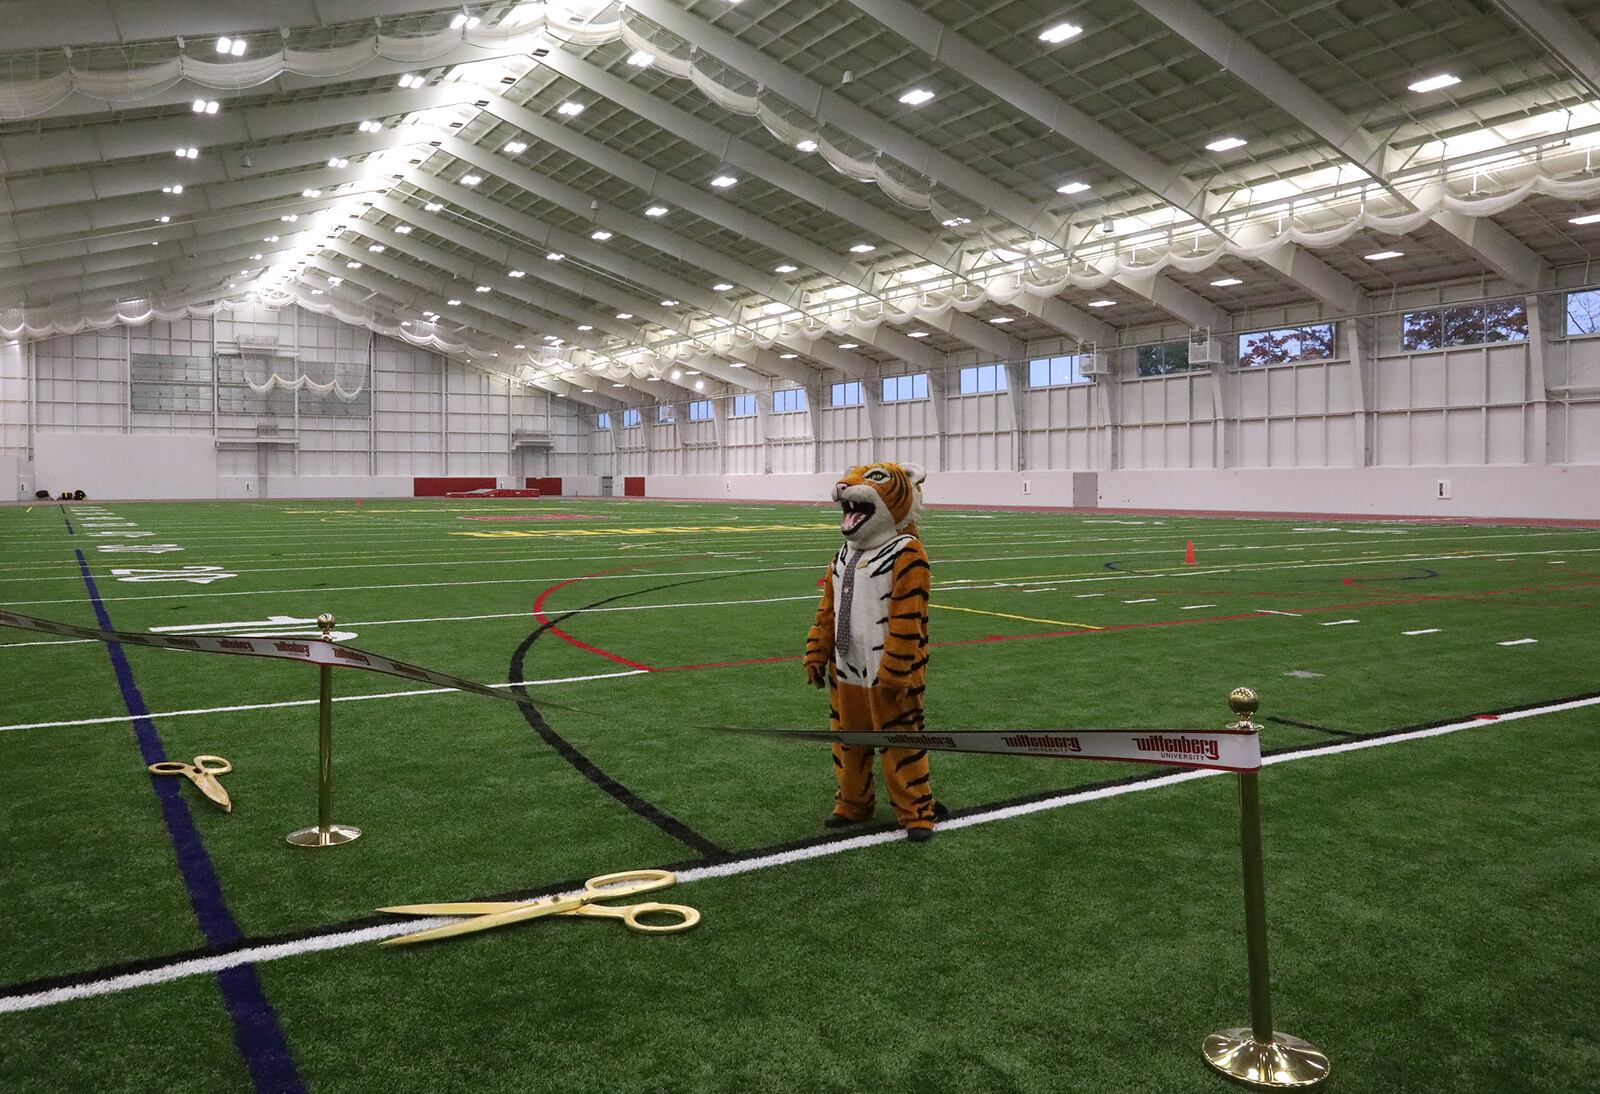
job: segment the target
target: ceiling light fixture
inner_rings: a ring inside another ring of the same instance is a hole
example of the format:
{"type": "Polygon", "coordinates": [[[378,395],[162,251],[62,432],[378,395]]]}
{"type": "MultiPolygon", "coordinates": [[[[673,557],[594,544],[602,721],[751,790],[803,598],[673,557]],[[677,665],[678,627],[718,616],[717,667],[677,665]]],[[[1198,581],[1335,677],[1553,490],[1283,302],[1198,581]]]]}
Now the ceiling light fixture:
{"type": "Polygon", "coordinates": [[[460,184],[466,187],[473,187],[482,182],[482,176],[470,173],[462,176],[459,180],[460,184]]]}
{"type": "Polygon", "coordinates": [[[424,210],[430,212],[437,212],[443,209],[442,203],[430,201],[424,204],[424,210]]]}
{"type": "Polygon", "coordinates": [[[263,238],[263,242],[271,243],[275,243],[280,240],[280,236],[276,235],[271,235],[263,238]]]}
{"type": "Polygon", "coordinates": [[[321,189],[311,188],[307,188],[300,193],[303,198],[313,198],[320,197],[322,193],[321,189]]]}
{"type": "Polygon", "coordinates": [[[1072,181],[1057,187],[1056,192],[1065,195],[1071,195],[1083,192],[1090,189],[1088,184],[1078,181],[1072,181]]]}
{"type": "Polygon", "coordinates": [[[582,113],[585,109],[585,104],[569,100],[560,104],[557,109],[560,114],[571,117],[574,117],[582,113]]]}
{"type": "Polygon", "coordinates": [[[213,115],[217,113],[219,109],[218,101],[212,100],[195,99],[192,105],[193,112],[202,114],[213,115]]]}
{"type": "Polygon", "coordinates": [[[243,56],[247,49],[247,42],[242,38],[232,38],[224,36],[218,38],[216,42],[216,53],[239,57],[243,56]]]}
{"type": "Polygon", "coordinates": [[[774,272],[781,274],[789,274],[797,271],[798,267],[792,264],[784,263],[774,267],[774,272]]]}
{"type": "Polygon", "coordinates": [[[600,242],[605,242],[613,237],[613,233],[604,229],[597,229],[590,234],[590,239],[600,242]]]}
{"type": "Polygon", "coordinates": [[[163,187],[162,192],[166,194],[183,194],[184,187],[180,184],[175,184],[163,187]]]}
{"type": "Polygon", "coordinates": [[[628,320],[634,318],[633,313],[627,312],[618,312],[615,317],[619,320],[628,320]]]}
{"type": "Polygon", "coordinates": [[[349,166],[349,159],[341,157],[332,157],[327,162],[327,166],[331,168],[343,168],[349,166]]]}
{"type": "Polygon", "coordinates": [[[525,152],[528,147],[527,143],[519,140],[508,141],[501,150],[512,155],[519,155],[525,152]]]}
{"type": "Polygon", "coordinates": [[[491,291],[491,287],[486,285],[480,285],[475,287],[475,292],[480,293],[488,293],[491,291]]]}
{"type": "Polygon", "coordinates": [[[447,306],[453,307],[458,306],[463,302],[458,298],[451,298],[447,300],[447,306]]]}
{"type": "Polygon", "coordinates": [[[679,300],[668,298],[660,301],[660,305],[664,307],[673,307],[679,305],[679,300]]]}
{"type": "Polygon", "coordinates": [[[1451,74],[1445,73],[1417,81],[1408,85],[1409,90],[1418,93],[1425,93],[1437,90],[1460,83],[1460,78],[1451,74]]]}
{"type": "Polygon", "coordinates": [[[367,249],[373,253],[384,253],[386,250],[386,246],[380,243],[373,243],[367,249]]]}
{"type": "Polygon", "coordinates": [[[468,14],[464,9],[452,18],[450,25],[451,29],[475,29],[482,22],[478,16],[468,14]]]}
{"type": "Polygon", "coordinates": [[[644,212],[645,216],[651,218],[658,218],[667,214],[669,210],[666,206],[654,205],[647,208],[644,212]]]}
{"type": "Polygon", "coordinates": [[[546,259],[550,261],[554,261],[558,262],[563,260],[566,256],[562,253],[556,252],[551,252],[546,254],[546,259]]]}
{"type": "Polygon", "coordinates": [[[791,360],[797,358],[798,354],[791,352],[789,353],[780,354],[779,357],[782,360],[791,360]]]}
{"type": "Polygon", "coordinates": [[[682,370],[674,369],[671,374],[671,379],[675,381],[681,379],[682,375],[682,370]]]}
{"type": "Polygon", "coordinates": [[[995,325],[1001,325],[1010,323],[1015,321],[1013,317],[1007,316],[997,316],[988,321],[995,325]]]}
{"type": "Polygon", "coordinates": [[[415,74],[407,73],[400,76],[398,80],[398,86],[403,89],[413,89],[420,88],[425,82],[423,77],[415,74]]]}
{"type": "Polygon", "coordinates": [[[375,133],[380,131],[383,127],[382,122],[374,120],[364,120],[358,124],[358,131],[368,133],[375,133]]]}
{"type": "Polygon", "coordinates": [[[576,329],[583,332],[593,331],[593,326],[589,324],[580,324],[576,329]]]}
{"type": "Polygon", "coordinates": [[[359,261],[351,260],[346,263],[347,269],[355,270],[363,268],[363,264],[359,261]]]}
{"type": "Polygon", "coordinates": [[[1038,39],[1049,44],[1059,44],[1077,36],[1083,32],[1081,27],[1067,22],[1063,22],[1047,28],[1038,34],[1038,39]]]}
{"type": "Polygon", "coordinates": [[[330,276],[328,279],[330,285],[336,286],[341,285],[344,281],[343,277],[335,276],[330,276]]]}
{"type": "Polygon", "coordinates": [[[929,332],[921,331],[916,331],[907,333],[907,337],[921,339],[929,336],[929,332]]]}
{"type": "Polygon", "coordinates": [[[711,185],[716,188],[725,189],[736,185],[738,181],[736,177],[729,175],[720,175],[715,177],[711,181],[711,185]]]}
{"type": "Polygon", "coordinates": [[[796,149],[806,153],[810,153],[818,151],[819,147],[818,142],[812,139],[807,138],[800,141],[795,145],[796,149]]]}
{"type": "Polygon", "coordinates": [[[1585,225],[1600,222],[1600,213],[1593,213],[1577,216],[1569,219],[1569,223],[1576,225],[1585,225]]]}
{"type": "Polygon", "coordinates": [[[713,285],[712,290],[716,292],[724,292],[732,290],[734,287],[732,284],[724,282],[720,282],[713,285]]]}
{"type": "Polygon", "coordinates": [[[1387,250],[1365,255],[1365,259],[1369,261],[1381,261],[1401,257],[1403,256],[1404,252],[1391,250],[1387,250]]]}
{"type": "Polygon", "coordinates": [[[520,279],[525,277],[525,271],[518,269],[512,269],[508,271],[507,277],[514,279],[520,279]]]}
{"type": "Polygon", "coordinates": [[[1205,145],[1207,149],[1216,152],[1222,152],[1245,146],[1248,142],[1241,138],[1229,136],[1217,139],[1205,145]]]}
{"type": "Polygon", "coordinates": [[[1209,282],[1211,285],[1217,287],[1227,287],[1239,285],[1243,283],[1242,279],[1231,277],[1226,277],[1209,282]]]}
{"type": "Polygon", "coordinates": [[[394,230],[397,234],[408,235],[412,233],[413,229],[412,225],[397,225],[394,230]]]}
{"type": "Polygon", "coordinates": [[[169,223],[171,219],[170,215],[164,215],[156,219],[158,223],[169,223]]]}
{"type": "Polygon", "coordinates": [[[852,253],[863,254],[872,252],[876,249],[874,245],[863,243],[852,245],[849,249],[852,253]]]}
{"type": "Polygon", "coordinates": [[[643,69],[649,67],[654,61],[654,56],[648,52],[642,51],[634,51],[627,59],[627,63],[632,66],[643,69]]]}
{"type": "Polygon", "coordinates": [[[1117,303],[1115,300],[1107,299],[1101,299],[1103,300],[1089,301],[1088,306],[1097,308],[1113,306],[1117,303]]]}
{"type": "Polygon", "coordinates": [[[935,96],[933,92],[923,88],[912,88],[901,94],[898,101],[907,105],[918,106],[932,100],[935,96]]]}
{"type": "Polygon", "coordinates": [[[844,343],[840,343],[839,348],[847,350],[851,350],[859,347],[859,343],[849,342],[844,343]]]}
{"type": "Polygon", "coordinates": [[[943,226],[950,228],[966,225],[971,223],[971,219],[961,216],[954,216],[941,221],[943,226]]]}
{"type": "Polygon", "coordinates": [[[178,148],[175,155],[179,158],[184,158],[192,160],[197,158],[199,154],[198,148],[193,147],[178,148]]]}

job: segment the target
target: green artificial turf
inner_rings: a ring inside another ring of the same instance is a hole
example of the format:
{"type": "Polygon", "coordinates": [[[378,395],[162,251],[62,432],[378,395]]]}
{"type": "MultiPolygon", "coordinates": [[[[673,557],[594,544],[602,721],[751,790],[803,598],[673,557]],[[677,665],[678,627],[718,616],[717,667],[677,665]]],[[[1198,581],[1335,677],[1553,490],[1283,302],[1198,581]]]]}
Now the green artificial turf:
{"type": "MultiPolygon", "coordinates": [[[[1235,804],[1229,778],[1217,776],[945,833],[924,849],[896,843],[679,887],[658,897],[700,907],[705,922],[684,936],[634,937],[610,922],[546,921],[428,947],[335,949],[258,966],[303,1078],[312,1089],[902,1090],[1223,1090],[1197,1055],[1206,1031],[1246,1023],[1235,804]]],[[[828,506],[413,500],[104,506],[154,537],[100,538],[56,504],[0,509],[0,606],[81,625],[96,619],[74,552],[82,549],[114,627],[129,630],[336,614],[352,645],[485,682],[502,682],[538,622],[534,602],[588,649],[542,633],[522,661],[530,692],[551,729],[628,790],[730,854],[817,837],[832,794],[825,754],[717,730],[824,725],[826,698],[806,687],[798,661],[820,577],[839,539],[828,506]],[[119,580],[113,569],[171,570],[214,565],[232,576],[208,584],[119,580]],[[181,545],[160,555],[98,550],[117,543],[181,545]]],[[[938,510],[922,522],[935,580],[928,710],[933,728],[1221,725],[1231,687],[1258,688],[1266,750],[1311,745],[1600,691],[1600,532],[1585,529],[1342,523],[938,510]]],[[[1279,1026],[1328,1050],[1339,1091],[1592,1090],[1599,964],[1589,944],[1600,866],[1592,835],[1598,792],[1582,758],[1600,706],[1268,768],[1262,777],[1279,1026]]],[[[515,705],[457,693],[336,703],[335,820],[366,830],[354,846],[307,854],[281,838],[316,818],[316,672],[302,665],[129,647],[132,673],[170,755],[225,754],[236,811],[225,816],[184,791],[231,910],[248,938],[291,936],[367,917],[380,905],[542,889],[609,870],[694,861],[699,853],[602,791],[536,734],[515,705]]],[[[104,647],[0,629],[0,887],[11,897],[0,987],[192,951],[203,944],[104,647]]],[[[0,1017],[0,1090],[229,1089],[248,1084],[214,977],[200,976],[0,1017]],[[163,1061],[174,1043],[193,1049],[186,1070],[163,1061]]],[[[1153,772],[1121,765],[936,754],[933,788],[956,811],[1153,772]]],[[[352,698],[411,690],[406,680],[340,670],[335,694],[352,698]]]]}

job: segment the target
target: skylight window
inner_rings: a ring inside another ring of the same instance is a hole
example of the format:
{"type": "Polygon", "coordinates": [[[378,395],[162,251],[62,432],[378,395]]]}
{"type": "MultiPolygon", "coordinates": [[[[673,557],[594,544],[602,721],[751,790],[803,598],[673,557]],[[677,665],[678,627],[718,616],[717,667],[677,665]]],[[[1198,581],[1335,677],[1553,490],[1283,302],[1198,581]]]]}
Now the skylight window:
{"type": "Polygon", "coordinates": [[[1230,136],[1212,141],[1205,146],[1209,151],[1222,152],[1245,146],[1248,142],[1241,138],[1230,136]]]}
{"type": "Polygon", "coordinates": [[[1409,89],[1416,93],[1426,93],[1452,86],[1461,82],[1459,77],[1446,73],[1444,73],[1417,81],[1408,85],[1409,89]]]}
{"type": "Polygon", "coordinates": [[[1082,33],[1082,27],[1066,22],[1062,22],[1049,27],[1042,31],[1038,36],[1039,40],[1043,41],[1049,44],[1059,44],[1077,36],[1082,33]]]}
{"type": "Polygon", "coordinates": [[[918,106],[932,100],[935,96],[933,92],[924,88],[912,88],[901,94],[898,101],[904,104],[912,106],[918,106]]]}

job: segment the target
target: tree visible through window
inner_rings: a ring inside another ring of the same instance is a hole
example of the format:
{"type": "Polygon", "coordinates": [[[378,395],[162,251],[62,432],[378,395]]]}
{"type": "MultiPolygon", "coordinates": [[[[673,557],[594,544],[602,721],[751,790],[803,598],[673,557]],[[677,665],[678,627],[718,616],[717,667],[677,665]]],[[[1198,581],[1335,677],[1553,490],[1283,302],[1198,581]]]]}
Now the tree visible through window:
{"type": "Polygon", "coordinates": [[[1297,327],[1275,329],[1239,335],[1239,363],[1242,368],[1307,360],[1329,359],[1335,356],[1335,328],[1333,324],[1311,324],[1297,327]]]}
{"type": "Polygon", "coordinates": [[[1526,341],[1528,337],[1528,321],[1525,304],[1520,300],[1512,299],[1472,305],[1405,313],[1402,318],[1402,350],[1424,350],[1458,346],[1526,341]]]}
{"type": "Polygon", "coordinates": [[[1566,300],[1566,334],[1571,335],[1600,334],[1600,289],[1568,293],[1566,300]]]}
{"type": "Polygon", "coordinates": [[[1136,375],[1142,377],[1169,374],[1191,370],[1187,340],[1140,346],[1136,350],[1136,375]]]}

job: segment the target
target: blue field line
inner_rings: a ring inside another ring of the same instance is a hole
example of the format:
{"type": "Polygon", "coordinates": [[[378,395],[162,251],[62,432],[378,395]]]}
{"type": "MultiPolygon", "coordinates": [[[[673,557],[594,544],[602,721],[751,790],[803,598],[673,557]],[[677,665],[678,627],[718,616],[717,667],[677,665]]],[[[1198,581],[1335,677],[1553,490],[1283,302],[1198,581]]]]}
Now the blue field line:
{"type": "MultiPolygon", "coordinates": [[[[253,965],[243,965],[218,972],[217,982],[234,1029],[234,1042],[252,1078],[254,1089],[265,1094],[290,1094],[305,1091],[277,1015],[263,991],[253,965]]],[[[245,937],[227,906],[218,877],[181,790],[182,779],[149,776],[158,799],[179,869],[200,928],[208,946],[225,947],[240,943],[245,937]]],[[[163,762],[167,759],[162,741],[119,643],[109,643],[105,646],[133,726],[144,764],[163,762]]],[[[114,628],[81,550],[74,552],[100,627],[108,631],[114,628]]]]}

